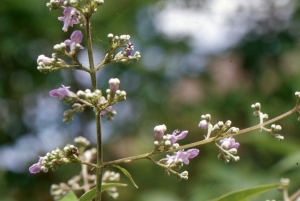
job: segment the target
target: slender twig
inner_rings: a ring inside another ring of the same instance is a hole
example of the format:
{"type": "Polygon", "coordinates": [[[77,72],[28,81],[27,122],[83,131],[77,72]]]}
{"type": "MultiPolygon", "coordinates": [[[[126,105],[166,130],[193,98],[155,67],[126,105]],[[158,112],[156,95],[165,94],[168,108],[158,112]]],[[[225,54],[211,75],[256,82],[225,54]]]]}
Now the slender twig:
{"type": "Polygon", "coordinates": [[[93,56],[92,45],[91,28],[90,23],[90,19],[91,18],[87,17],[85,19],[85,27],[87,40],[87,44],[88,56],[90,68],[90,74],[91,78],[92,86],[93,91],[95,91],[97,88],[96,71],[95,70],[93,56]]]}
{"type": "Polygon", "coordinates": [[[87,166],[83,164],[81,166],[81,172],[83,180],[83,187],[85,192],[87,192],[89,190],[88,175],[87,166]]]}
{"type": "Polygon", "coordinates": [[[104,166],[126,162],[137,160],[149,157],[149,156],[153,156],[172,152],[184,149],[192,148],[195,147],[210,143],[230,136],[234,136],[249,132],[255,130],[260,129],[262,125],[263,126],[273,123],[283,118],[288,116],[297,111],[297,107],[294,107],[294,108],[287,112],[281,115],[263,123],[241,130],[237,133],[232,134],[229,134],[222,136],[213,137],[196,142],[181,146],[176,149],[175,149],[168,151],[164,151],[159,153],[157,152],[152,152],[144,154],[128,157],[121,159],[116,160],[102,163],[104,166]]]}
{"type": "Polygon", "coordinates": [[[100,70],[102,67],[109,63],[117,62],[118,61],[114,59],[110,59],[111,57],[112,56],[113,56],[116,50],[121,47],[124,43],[123,43],[119,45],[109,50],[109,51],[105,56],[102,62],[97,65],[95,69],[96,69],[96,71],[100,70]]]}
{"type": "Polygon", "coordinates": [[[291,195],[289,199],[292,200],[293,200],[299,197],[300,195],[300,190],[299,188],[296,192],[291,195]]]}
{"type": "Polygon", "coordinates": [[[287,186],[283,186],[283,197],[284,201],[291,201],[288,195],[288,193],[287,186]]]}
{"type": "Polygon", "coordinates": [[[171,172],[176,175],[179,175],[179,173],[170,168],[166,165],[160,163],[156,161],[150,157],[147,157],[147,159],[149,159],[151,161],[155,164],[171,172]]]}
{"type": "Polygon", "coordinates": [[[73,159],[76,159],[78,163],[93,167],[93,168],[97,168],[97,165],[87,162],[84,161],[80,159],[74,154],[73,155],[73,159]]]}

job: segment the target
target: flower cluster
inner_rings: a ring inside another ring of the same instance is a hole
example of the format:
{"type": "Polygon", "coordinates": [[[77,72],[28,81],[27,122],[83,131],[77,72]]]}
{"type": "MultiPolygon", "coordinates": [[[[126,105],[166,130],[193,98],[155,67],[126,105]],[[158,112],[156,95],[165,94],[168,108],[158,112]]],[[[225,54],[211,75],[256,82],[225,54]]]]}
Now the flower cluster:
{"type": "Polygon", "coordinates": [[[39,161],[31,166],[29,170],[32,174],[39,173],[41,171],[47,172],[50,167],[53,171],[54,171],[60,167],[60,166],[76,162],[78,161],[73,157],[78,156],[78,148],[73,145],[70,145],[65,147],[64,148],[63,150],[57,149],[47,153],[45,157],[39,157],[39,161]]]}
{"type": "Polygon", "coordinates": [[[89,89],[84,90],[86,91],[79,90],[76,94],[69,90],[70,87],[67,87],[63,85],[60,88],[51,90],[48,94],[53,97],[57,97],[67,103],[72,104],[73,109],[66,110],[64,113],[64,118],[65,116],[64,122],[68,122],[73,120],[73,115],[77,112],[83,112],[86,106],[93,107],[97,111],[99,111],[102,116],[106,115],[106,118],[111,121],[116,113],[112,108],[112,105],[122,101],[126,100],[126,92],[119,90],[120,79],[115,78],[109,79],[110,88],[106,90],[107,96],[103,96],[101,90],[98,89],[93,92],[89,89]]]}
{"type": "MultiPolygon", "coordinates": [[[[186,151],[182,150],[173,153],[173,155],[166,155],[166,158],[163,158],[156,163],[164,168],[165,168],[166,172],[169,173],[171,172],[176,175],[178,179],[188,179],[188,173],[189,172],[185,171],[181,173],[176,172],[175,169],[178,170],[184,165],[182,164],[189,164],[189,159],[191,159],[195,157],[199,154],[200,150],[194,148],[186,151]]],[[[178,130],[174,130],[172,134],[164,134],[167,129],[165,125],[163,124],[164,125],[159,125],[154,128],[155,135],[154,133],[155,139],[154,144],[155,146],[154,153],[159,153],[165,151],[170,151],[179,148],[179,143],[178,145],[177,141],[183,139],[187,136],[188,132],[186,130],[181,132],[178,130]]]]}
{"type": "Polygon", "coordinates": [[[132,51],[134,50],[134,45],[130,42],[128,42],[130,38],[130,36],[128,35],[115,36],[112,34],[108,34],[108,39],[110,46],[111,50],[114,50],[118,48],[123,46],[124,48],[124,50],[119,52],[115,55],[110,55],[110,60],[116,62],[121,62],[127,64],[131,61],[133,61],[135,62],[139,60],[141,56],[139,52],[138,51],[133,54],[135,55],[132,55],[132,51]]]}
{"type": "Polygon", "coordinates": [[[229,120],[228,120],[224,123],[223,121],[219,121],[218,123],[213,126],[210,122],[211,120],[211,114],[201,115],[202,120],[199,122],[198,127],[202,129],[207,129],[207,135],[204,135],[204,138],[207,139],[213,134],[214,134],[217,136],[223,136],[227,134],[235,133],[239,132],[239,129],[235,127],[231,127],[231,123],[233,123],[229,120]]]}
{"type": "Polygon", "coordinates": [[[181,172],[183,173],[176,172],[179,170],[183,167],[184,164],[188,165],[189,163],[189,159],[195,158],[199,153],[200,151],[197,149],[193,148],[186,151],[182,150],[180,150],[176,152],[173,153],[173,155],[166,155],[166,158],[164,158],[158,161],[157,164],[160,166],[164,168],[167,174],[173,173],[179,180],[184,179],[188,180],[188,172],[186,171],[181,172]]]}
{"type": "MultiPolygon", "coordinates": [[[[259,117],[260,122],[260,129],[263,130],[267,131],[269,134],[274,135],[272,136],[280,141],[284,139],[284,136],[281,135],[277,133],[277,132],[281,131],[282,127],[279,125],[272,124],[270,128],[271,129],[264,127],[263,122],[264,124],[264,119],[268,119],[268,114],[263,113],[261,110],[261,104],[257,102],[257,103],[251,105],[251,108],[254,109],[253,115],[257,117],[259,117]]],[[[296,91],[296,95],[297,97],[297,93],[296,91]]]]}
{"type": "Polygon", "coordinates": [[[37,61],[38,66],[37,68],[40,72],[44,73],[53,72],[62,69],[70,68],[75,67],[73,66],[67,65],[65,61],[59,58],[56,57],[59,55],[63,55],[70,58],[74,59],[76,54],[80,49],[84,49],[84,47],[80,44],[82,41],[83,36],[80,30],[75,30],[71,35],[70,39],[65,40],[65,41],[59,44],[54,45],[53,49],[57,52],[52,54],[52,58],[47,57],[44,55],[39,55],[37,61]],[[69,51],[67,51],[67,46],[69,46],[69,51]]]}
{"type": "Polygon", "coordinates": [[[48,172],[48,167],[47,169],[44,165],[43,167],[43,163],[44,157],[39,157],[39,161],[31,166],[29,168],[30,173],[35,174],[40,172],[41,171],[48,172]]]}
{"type": "Polygon", "coordinates": [[[175,149],[179,147],[179,144],[175,142],[177,142],[177,141],[185,138],[188,133],[186,130],[181,132],[178,130],[174,130],[172,134],[167,134],[165,135],[164,133],[166,130],[167,129],[165,125],[163,124],[164,125],[159,125],[154,128],[155,136],[154,146],[155,145],[157,151],[160,152],[164,150],[170,150],[175,149]]]}
{"type": "Polygon", "coordinates": [[[167,162],[166,162],[169,167],[172,167],[177,166],[177,168],[179,163],[179,167],[180,166],[184,165],[181,163],[183,163],[187,165],[189,164],[189,159],[196,157],[198,155],[200,151],[197,149],[193,148],[186,151],[181,150],[174,153],[175,154],[171,156],[169,155],[165,156],[167,157],[167,162]]]}
{"type": "Polygon", "coordinates": [[[220,153],[219,152],[218,158],[219,160],[224,159],[226,163],[230,162],[230,160],[237,161],[241,158],[239,156],[235,156],[236,153],[237,155],[237,148],[241,145],[237,142],[235,142],[235,139],[231,137],[228,138],[225,138],[221,140],[220,141],[221,145],[220,146],[216,144],[219,149],[220,153]]]}

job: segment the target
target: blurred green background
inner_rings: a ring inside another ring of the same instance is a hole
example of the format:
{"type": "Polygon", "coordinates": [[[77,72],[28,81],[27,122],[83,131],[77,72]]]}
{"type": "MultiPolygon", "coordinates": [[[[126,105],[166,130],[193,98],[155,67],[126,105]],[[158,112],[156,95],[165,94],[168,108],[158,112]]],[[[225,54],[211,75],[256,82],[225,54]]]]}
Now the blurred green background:
{"type": "MultiPolygon", "coordinates": [[[[141,52],[142,57],[139,62],[127,65],[117,64],[108,65],[98,73],[98,87],[105,92],[110,78],[117,77],[121,80],[121,89],[127,91],[127,100],[116,105],[117,114],[113,122],[104,121],[103,130],[105,143],[104,152],[105,161],[118,159],[151,151],[153,144],[153,129],[156,125],[165,124],[169,133],[176,129],[189,130],[189,134],[180,144],[202,140],[205,132],[197,127],[201,115],[211,113],[213,122],[231,120],[233,125],[241,129],[257,124],[259,120],[252,116],[251,103],[260,102],[264,111],[272,118],[293,108],[295,104],[294,92],[300,89],[300,48],[299,44],[300,32],[300,12],[299,1],[285,0],[256,1],[188,0],[106,0],[105,4],[98,9],[98,13],[94,16],[92,28],[96,63],[101,61],[108,47],[106,36],[111,32],[115,35],[130,34],[136,50],[141,52]]],[[[48,91],[63,85],[70,86],[73,91],[90,88],[90,78],[84,72],[62,71],[45,75],[36,70],[36,59],[41,53],[51,57],[53,46],[69,38],[73,30],[82,28],[77,24],[66,33],[61,30],[63,24],[56,18],[62,15],[62,11],[49,12],[44,0],[2,0],[0,4],[0,189],[1,201],[52,201],[49,191],[51,183],[65,182],[80,170],[79,166],[70,166],[64,167],[55,172],[42,173],[34,175],[29,173],[28,168],[47,152],[72,142],[73,138],[80,135],[86,137],[95,145],[96,136],[91,111],[76,115],[74,121],[66,125],[62,124],[63,112],[69,106],[49,96],[48,91]]],[[[282,177],[291,179],[290,191],[294,193],[300,186],[299,172],[300,168],[299,125],[296,114],[278,122],[283,128],[284,141],[279,142],[267,133],[256,131],[235,138],[241,144],[238,154],[241,158],[239,162],[227,164],[217,160],[218,150],[213,144],[198,147],[201,151],[199,156],[191,160],[189,165],[183,168],[189,172],[189,181],[177,181],[175,177],[165,175],[164,170],[145,160],[137,161],[124,165],[131,173],[140,189],[136,189],[131,185],[125,188],[119,188],[120,196],[117,200],[148,201],[158,200],[167,201],[202,201],[214,198],[230,191],[262,184],[277,183],[282,177]]],[[[281,193],[274,190],[252,200],[281,199],[281,193]]],[[[85,64],[86,49],[81,51],[80,60],[85,64]]],[[[103,200],[114,200],[105,194],[103,200]]],[[[130,183],[123,175],[122,182],[130,183]]]]}

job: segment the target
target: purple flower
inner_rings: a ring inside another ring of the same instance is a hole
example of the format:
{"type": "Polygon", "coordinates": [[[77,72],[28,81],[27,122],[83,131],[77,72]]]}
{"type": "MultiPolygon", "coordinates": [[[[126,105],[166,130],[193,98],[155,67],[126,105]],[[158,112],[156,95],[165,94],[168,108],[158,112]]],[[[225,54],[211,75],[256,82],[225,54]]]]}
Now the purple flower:
{"type": "Polygon", "coordinates": [[[59,20],[64,22],[64,25],[62,29],[63,31],[67,32],[68,28],[73,26],[73,24],[77,24],[79,23],[80,15],[80,14],[75,8],[71,7],[66,7],[63,12],[64,16],[62,17],[58,17],[58,21],[59,20]]]}
{"type": "Polygon", "coordinates": [[[225,138],[221,140],[220,139],[221,145],[221,147],[227,150],[234,148],[236,149],[241,145],[237,142],[235,142],[235,139],[231,137],[227,138],[225,138]]]}
{"type": "Polygon", "coordinates": [[[51,58],[47,57],[44,55],[39,55],[38,60],[37,58],[37,63],[38,65],[41,61],[44,65],[47,65],[51,63],[51,58]]]}
{"type": "Polygon", "coordinates": [[[59,97],[60,101],[61,100],[66,97],[70,96],[73,93],[70,91],[69,90],[70,87],[69,86],[65,87],[63,84],[62,87],[57,89],[51,90],[49,93],[50,96],[53,97],[59,97]]]}
{"type": "Polygon", "coordinates": [[[132,52],[134,49],[134,45],[130,42],[128,43],[127,43],[126,47],[124,49],[125,52],[127,57],[130,57],[132,52]]]}
{"type": "Polygon", "coordinates": [[[159,125],[154,128],[155,136],[156,139],[161,139],[163,137],[164,133],[166,130],[167,129],[165,125],[163,124],[164,125],[159,125]]]}
{"type": "Polygon", "coordinates": [[[79,44],[82,42],[82,36],[83,38],[81,31],[77,30],[75,30],[72,34],[70,38],[70,39],[64,41],[64,43],[68,46],[70,46],[70,53],[74,53],[74,51],[78,43],[80,49],[84,49],[84,47],[79,44]]]}
{"type": "Polygon", "coordinates": [[[169,165],[171,164],[175,164],[179,162],[182,162],[187,165],[188,163],[189,165],[189,159],[196,157],[199,153],[199,150],[197,149],[190,149],[186,151],[181,150],[177,152],[173,155],[171,156],[167,155],[166,157],[168,158],[167,164],[169,165]]]}
{"type": "MultiPolygon", "coordinates": [[[[43,157],[39,157],[39,161],[31,166],[29,169],[30,173],[35,174],[40,172],[41,170],[42,165],[43,167],[43,163],[42,163],[44,158],[43,157]]],[[[48,170],[48,168],[46,168],[42,171],[47,172],[48,170]]]]}
{"type": "Polygon", "coordinates": [[[180,130],[174,130],[172,134],[173,135],[167,135],[171,138],[169,139],[172,145],[179,140],[184,139],[188,133],[188,131],[183,131],[179,134],[178,135],[179,131],[180,130]]]}
{"type": "Polygon", "coordinates": [[[117,78],[111,78],[109,81],[110,89],[112,92],[116,92],[119,88],[120,80],[117,78]]]}

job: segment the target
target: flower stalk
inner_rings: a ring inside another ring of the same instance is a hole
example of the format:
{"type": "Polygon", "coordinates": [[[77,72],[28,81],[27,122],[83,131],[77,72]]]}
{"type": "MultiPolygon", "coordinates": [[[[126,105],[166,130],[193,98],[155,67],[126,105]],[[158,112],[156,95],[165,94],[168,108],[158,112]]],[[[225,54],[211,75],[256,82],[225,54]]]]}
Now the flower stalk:
{"type": "Polygon", "coordinates": [[[90,18],[88,17],[85,18],[85,23],[86,39],[87,43],[88,57],[90,68],[90,74],[91,78],[92,86],[93,91],[95,91],[97,88],[96,71],[94,65],[93,53],[92,48],[92,40],[91,33],[90,18]]]}
{"type": "Polygon", "coordinates": [[[95,114],[96,119],[97,135],[97,161],[96,180],[96,201],[101,201],[101,196],[102,182],[103,164],[103,149],[102,142],[101,123],[101,117],[100,112],[97,111],[95,114]]]}

